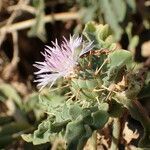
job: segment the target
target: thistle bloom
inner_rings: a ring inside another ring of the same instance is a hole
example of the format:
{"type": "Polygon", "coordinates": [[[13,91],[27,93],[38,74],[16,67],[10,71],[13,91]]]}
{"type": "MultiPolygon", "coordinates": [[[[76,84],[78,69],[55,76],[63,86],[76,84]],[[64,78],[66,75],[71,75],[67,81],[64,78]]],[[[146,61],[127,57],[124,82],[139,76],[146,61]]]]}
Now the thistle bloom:
{"type": "Polygon", "coordinates": [[[37,80],[34,81],[39,83],[38,84],[37,86],[41,89],[47,85],[50,85],[50,87],[54,84],[57,79],[63,77],[67,77],[73,74],[74,72],[75,67],[78,63],[78,61],[79,57],[90,51],[93,48],[92,43],[93,42],[85,43],[82,38],[83,37],[80,37],[70,36],[70,38],[68,42],[66,38],[63,38],[62,44],[59,47],[57,40],[57,38],[55,42],[52,42],[53,46],[54,47],[46,46],[44,53],[41,54],[44,56],[45,60],[44,62],[35,62],[34,66],[40,70],[34,73],[37,75],[37,80]],[[77,53],[77,51],[80,47],[81,48],[81,52],[79,53],[77,53]]]}

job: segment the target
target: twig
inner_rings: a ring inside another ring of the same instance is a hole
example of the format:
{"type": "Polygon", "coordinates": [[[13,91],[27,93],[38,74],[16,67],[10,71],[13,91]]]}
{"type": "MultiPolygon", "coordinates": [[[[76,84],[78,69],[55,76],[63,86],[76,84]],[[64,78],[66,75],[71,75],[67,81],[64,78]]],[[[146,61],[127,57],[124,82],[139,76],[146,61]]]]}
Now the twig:
{"type": "MultiPolygon", "coordinates": [[[[8,19],[6,25],[4,26],[5,28],[6,29],[2,32],[0,32],[1,36],[0,37],[0,47],[2,43],[5,38],[5,37],[7,33],[7,29],[11,24],[18,14],[18,10],[17,10],[13,11],[13,12],[8,19]]],[[[21,0],[17,3],[17,7],[19,7],[20,5],[24,5],[23,4],[28,2],[30,0],[23,1],[25,0],[21,0]]],[[[3,28],[3,27],[2,26],[2,28],[3,28]]]]}
{"type": "Polygon", "coordinates": [[[19,53],[18,42],[18,35],[17,31],[13,31],[15,32],[12,32],[13,42],[14,49],[13,54],[13,58],[11,62],[12,66],[15,67],[19,61],[19,56],[18,58],[19,53]]]}
{"type": "Polygon", "coordinates": [[[10,64],[8,64],[5,68],[3,72],[3,75],[5,79],[10,79],[8,78],[12,77],[12,72],[13,74],[16,69],[17,65],[19,61],[19,56],[17,55],[19,55],[18,40],[18,36],[17,31],[13,31],[15,32],[12,32],[13,44],[14,48],[13,53],[13,57],[10,64]]]}
{"type": "Polygon", "coordinates": [[[11,12],[12,11],[21,10],[26,11],[32,14],[35,14],[36,13],[36,9],[34,7],[27,5],[23,4],[25,5],[21,5],[19,8],[17,5],[8,7],[7,10],[11,12]]]}
{"type": "MultiPolygon", "coordinates": [[[[33,19],[31,19],[29,20],[16,23],[13,24],[6,27],[6,26],[0,28],[0,34],[7,32],[8,33],[15,31],[20,30],[31,27],[35,22],[37,20],[33,19]]],[[[57,21],[62,20],[62,21],[78,19],[80,18],[79,13],[75,12],[65,12],[63,13],[58,13],[53,15],[56,22],[57,21]]],[[[52,22],[54,21],[52,15],[47,15],[43,17],[43,22],[45,23],[52,22]]]]}
{"type": "Polygon", "coordinates": [[[106,63],[108,62],[108,59],[105,59],[101,66],[99,67],[100,68],[95,71],[95,75],[99,75],[98,74],[106,63]]]}
{"type": "Polygon", "coordinates": [[[117,92],[111,89],[106,87],[107,86],[102,85],[101,88],[102,88],[109,91],[114,93],[117,94],[117,92]]]}

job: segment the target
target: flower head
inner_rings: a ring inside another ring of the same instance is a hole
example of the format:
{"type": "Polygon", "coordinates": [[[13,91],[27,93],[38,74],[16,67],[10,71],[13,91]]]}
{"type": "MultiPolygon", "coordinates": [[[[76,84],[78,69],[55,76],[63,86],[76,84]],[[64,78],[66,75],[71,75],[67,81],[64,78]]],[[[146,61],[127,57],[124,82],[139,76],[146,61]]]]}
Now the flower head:
{"type": "Polygon", "coordinates": [[[46,46],[44,53],[42,53],[45,59],[44,62],[35,62],[34,66],[39,69],[35,74],[37,75],[37,80],[34,81],[39,83],[37,86],[41,88],[41,89],[47,85],[50,85],[50,87],[54,84],[57,79],[63,77],[67,77],[74,73],[75,66],[79,63],[78,62],[79,57],[88,52],[92,49],[92,42],[86,43],[83,41],[82,37],[80,37],[70,36],[70,38],[68,42],[66,38],[63,38],[62,44],[59,47],[57,40],[57,38],[55,42],[52,42],[53,46],[54,47],[46,46]],[[82,49],[80,53],[78,54],[76,50],[80,48],[82,49]]]}

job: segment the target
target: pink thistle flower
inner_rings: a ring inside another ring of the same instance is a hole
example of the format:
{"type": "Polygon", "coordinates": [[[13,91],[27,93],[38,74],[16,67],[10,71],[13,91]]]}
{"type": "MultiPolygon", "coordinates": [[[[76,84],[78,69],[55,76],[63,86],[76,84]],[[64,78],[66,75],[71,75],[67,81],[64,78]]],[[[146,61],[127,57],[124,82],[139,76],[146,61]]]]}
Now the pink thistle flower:
{"type": "Polygon", "coordinates": [[[34,66],[40,70],[34,73],[37,75],[37,80],[34,80],[34,82],[38,82],[38,85],[36,86],[40,87],[40,90],[46,86],[47,85],[52,86],[58,78],[65,77],[67,77],[73,74],[74,74],[74,70],[78,62],[79,57],[90,51],[93,48],[92,43],[94,42],[91,42],[85,43],[81,37],[70,36],[70,40],[68,42],[64,37],[62,43],[59,47],[57,40],[57,38],[55,42],[52,42],[53,46],[53,47],[46,46],[44,53],[41,54],[44,56],[45,60],[44,62],[35,62],[34,66]],[[80,47],[81,49],[81,51],[78,55],[77,51],[80,47]]]}

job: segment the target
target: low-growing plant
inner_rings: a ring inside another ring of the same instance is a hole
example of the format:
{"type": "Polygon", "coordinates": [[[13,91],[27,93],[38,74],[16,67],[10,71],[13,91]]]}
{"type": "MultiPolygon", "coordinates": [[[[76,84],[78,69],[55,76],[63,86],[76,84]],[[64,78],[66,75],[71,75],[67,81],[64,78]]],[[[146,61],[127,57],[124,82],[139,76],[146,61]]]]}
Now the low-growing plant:
{"type": "Polygon", "coordinates": [[[38,68],[37,75],[37,80],[35,80],[40,88],[39,96],[39,100],[38,102],[41,110],[47,114],[47,119],[43,120],[32,134],[23,134],[22,137],[26,142],[31,142],[35,145],[52,142],[57,138],[64,139],[66,143],[66,149],[70,150],[83,149],[89,138],[94,138],[98,131],[98,133],[109,124],[112,124],[112,134],[109,139],[110,141],[109,148],[113,149],[117,149],[119,146],[121,135],[121,119],[124,115],[129,113],[133,118],[140,122],[145,132],[139,142],[139,147],[144,148],[150,148],[150,119],[146,111],[142,106],[139,100],[144,97],[149,98],[150,96],[150,78],[147,66],[143,64],[138,64],[134,61],[132,52],[118,48],[113,39],[109,25],[96,24],[92,22],[88,22],[85,26],[83,33],[86,42],[83,41],[83,37],[70,36],[70,40],[68,42],[65,37],[60,47],[57,42],[53,43],[54,47],[49,47],[47,46],[44,53],[42,53],[45,58],[45,62],[37,62],[33,65],[38,68]],[[46,85],[50,85],[50,90],[43,89],[46,85]]]}

